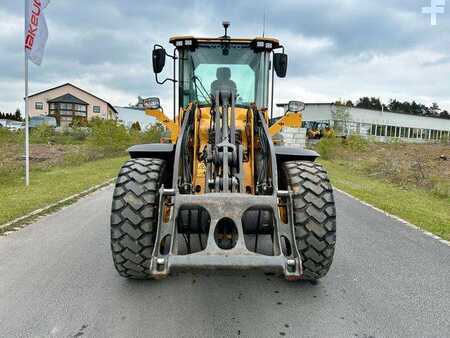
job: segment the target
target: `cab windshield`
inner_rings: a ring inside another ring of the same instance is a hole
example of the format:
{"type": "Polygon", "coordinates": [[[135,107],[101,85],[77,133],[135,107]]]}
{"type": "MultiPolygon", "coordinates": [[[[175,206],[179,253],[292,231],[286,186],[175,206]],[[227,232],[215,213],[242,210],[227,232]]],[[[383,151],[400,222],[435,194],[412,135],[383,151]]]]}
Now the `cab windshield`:
{"type": "Polygon", "coordinates": [[[197,47],[194,51],[186,50],[180,51],[180,105],[185,106],[192,101],[196,101],[203,105],[211,105],[211,96],[215,96],[218,90],[228,89],[235,93],[236,105],[247,106],[254,103],[259,107],[266,107],[267,105],[269,75],[268,66],[269,55],[265,52],[256,53],[246,44],[233,44],[225,46],[221,44],[208,44],[197,47]]]}

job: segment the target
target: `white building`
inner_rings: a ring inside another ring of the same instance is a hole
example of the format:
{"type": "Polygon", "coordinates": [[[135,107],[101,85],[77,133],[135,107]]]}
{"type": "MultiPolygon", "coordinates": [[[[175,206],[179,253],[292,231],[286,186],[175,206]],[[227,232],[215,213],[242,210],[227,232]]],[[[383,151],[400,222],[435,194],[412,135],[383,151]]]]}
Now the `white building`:
{"type": "MultiPolygon", "coordinates": [[[[334,104],[328,103],[311,103],[306,105],[305,111],[302,113],[304,122],[319,122],[328,123],[331,127],[343,129],[345,134],[358,134],[364,137],[374,137],[381,141],[386,141],[390,139],[399,139],[411,142],[427,142],[437,141],[450,138],[450,119],[446,119],[430,117],[379,111],[357,108],[338,107],[334,104]]],[[[276,106],[283,107],[285,106],[282,104],[276,106]]]]}
{"type": "Polygon", "coordinates": [[[144,130],[153,125],[157,122],[155,118],[145,114],[145,111],[142,109],[138,109],[131,107],[123,107],[115,106],[115,108],[118,113],[118,120],[124,124],[129,129],[133,123],[138,122],[143,130],[144,130]]]}

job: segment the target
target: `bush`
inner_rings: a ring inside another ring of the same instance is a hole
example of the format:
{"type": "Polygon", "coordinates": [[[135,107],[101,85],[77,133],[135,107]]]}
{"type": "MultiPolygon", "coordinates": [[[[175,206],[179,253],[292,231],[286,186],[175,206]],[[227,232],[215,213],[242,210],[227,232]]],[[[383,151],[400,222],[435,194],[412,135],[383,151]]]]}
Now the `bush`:
{"type": "Polygon", "coordinates": [[[69,131],[69,135],[71,139],[75,141],[82,142],[86,140],[90,133],[90,130],[87,128],[73,128],[69,131]]]}
{"type": "Polygon", "coordinates": [[[335,158],[339,147],[341,146],[341,141],[339,138],[333,137],[325,138],[323,138],[319,141],[315,147],[315,148],[322,158],[327,160],[335,158]]]}
{"type": "Polygon", "coordinates": [[[351,150],[356,151],[363,151],[367,150],[369,144],[368,140],[358,135],[353,134],[348,137],[343,141],[344,145],[349,147],[351,150]]]}
{"type": "Polygon", "coordinates": [[[124,126],[119,124],[113,120],[107,120],[95,119],[90,122],[91,134],[87,139],[89,144],[94,147],[100,148],[106,153],[110,154],[124,151],[131,143],[131,137],[127,130],[124,126]]]}
{"type": "Polygon", "coordinates": [[[85,117],[76,116],[74,117],[73,117],[72,121],[69,126],[73,128],[86,127],[88,126],[88,122],[85,117]]]}
{"type": "Polygon", "coordinates": [[[24,139],[23,135],[24,135],[22,131],[14,132],[16,131],[11,131],[6,128],[0,127],[0,143],[21,143],[22,139],[24,139]]]}
{"type": "Polygon", "coordinates": [[[70,153],[64,155],[64,165],[69,166],[75,165],[79,165],[83,163],[101,158],[103,156],[95,156],[95,154],[88,149],[82,149],[81,151],[70,153]]]}
{"type": "Polygon", "coordinates": [[[141,134],[141,143],[159,143],[161,138],[162,137],[165,130],[163,126],[164,125],[162,125],[158,123],[148,128],[145,132],[141,134]]]}
{"type": "Polygon", "coordinates": [[[32,143],[39,144],[43,144],[54,143],[54,137],[55,133],[54,128],[49,126],[45,124],[44,124],[30,130],[30,142],[32,143]]]}
{"type": "Polygon", "coordinates": [[[450,198],[450,183],[449,181],[439,177],[433,177],[431,179],[431,183],[432,187],[431,189],[432,193],[439,197],[448,198],[450,198]]]}

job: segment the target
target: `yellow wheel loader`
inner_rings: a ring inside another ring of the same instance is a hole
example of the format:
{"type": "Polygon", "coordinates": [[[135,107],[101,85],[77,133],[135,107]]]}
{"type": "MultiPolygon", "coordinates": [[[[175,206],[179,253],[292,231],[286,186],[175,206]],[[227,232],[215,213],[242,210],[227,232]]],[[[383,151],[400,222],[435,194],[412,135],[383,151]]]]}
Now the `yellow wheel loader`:
{"type": "Polygon", "coordinates": [[[158,119],[170,134],[168,143],[135,145],[128,150],[131,159],[123,165],[116,180],[111,213],[111,246],[114,264],[121,277],[142,279],[167,277],[173,271],[199,269],[258,269],[283,275],[289,280],[316,280],[326,275],[332,263],[336,238],[335,207],[332,188],[326,172],[321,165],[314,162],[319,155],[311,150],[273,145],[272,138],[283,127],[301,127],[301,112],[305,104],[292,100],[285,116],[272,125],[267,124],[273,111],[273,98],[275,74],[280,78],[286,77],[288,59],[283,47],[277,39],[265,37],[247,38],[231,38],[227,32],[229,23],[224,22],[225,34],[217,38],[179,36],[169,39],[175,50],[169,54],[161,45],[155,45],[152,54],[155,77],[158,84],[169,83],[173,85],[173,118],[166,117],[158,98],[150,98],[144,101],[145,113],[158,119]],[[173,77],[161,81],[159,77],[168,59],[173,69],[173,77]]]}

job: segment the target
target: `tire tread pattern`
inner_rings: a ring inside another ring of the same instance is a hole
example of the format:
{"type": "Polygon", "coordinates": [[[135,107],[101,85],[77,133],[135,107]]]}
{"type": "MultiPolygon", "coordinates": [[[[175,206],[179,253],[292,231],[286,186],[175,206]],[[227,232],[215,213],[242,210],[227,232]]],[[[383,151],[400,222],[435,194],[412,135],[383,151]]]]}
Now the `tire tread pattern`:
{"type": "Polygon", "coordinates": [[[165,166],[165,161],[159,159],[145,158],[128,160],[122,167],[117,178],[113,196],[111,216],[111,247],[114,265],[120,275],[127,278],[138,279],[149,279],[148,266],[153,250],[157,221],[158,193],[163,177],[165,166]]]}
{"type": "Polygon", "coordinates": [[[328,272],[332,263],[335,248],[336,238],[336,214],[332,187],[328,178],[326,170],[319,164],[313,162],[301,161],[291,161],[284,163],[282,167],[289,185],[293,193],[293,209],[295,228],[295,232],[298,249],[302,259],[303,267],[303,279],[312,280],[316,280],[325,276],[328,272]]]}

